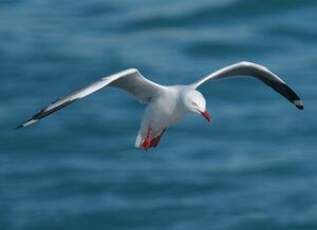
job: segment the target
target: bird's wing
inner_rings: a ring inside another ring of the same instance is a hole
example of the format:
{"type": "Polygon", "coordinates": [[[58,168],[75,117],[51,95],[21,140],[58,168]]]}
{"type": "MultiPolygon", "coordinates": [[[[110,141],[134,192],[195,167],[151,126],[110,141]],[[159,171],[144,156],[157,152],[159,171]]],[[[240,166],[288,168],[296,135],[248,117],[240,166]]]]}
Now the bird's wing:
{"type": "Polygon", "coordinates": [[[22,128],[28,126],[37,122],[41,119],[63,108],[77,100],[85,97],[107,86],[110,86],[122,89],[126,91],[135,97],[140,101],[145,103],[149,103],[153,97],[160,93],[160,92],[164,87],[149,80],[142,76],[137,69],[128,69],[109,76],[101,78],[101,79],[87,86],[73,92],[55,101],[37,113],[28,120],[21,124],[16,128],[22,128]]]}
{"type": "Polygon", "coordinates": [[[302,110],[304,107],[302,102],[298,95],[279,77],[265,67],[261,65],[249,62],[240,62],[223,68],[207,76],[192,84],[191,86],[195,89],[207,81],[210,80],[222,79],[223,78],[237,76],[237,75],[242,76],[254,77],[260,80],[272,88],[287,99],[292,103],[299,109],[302,110]]]}

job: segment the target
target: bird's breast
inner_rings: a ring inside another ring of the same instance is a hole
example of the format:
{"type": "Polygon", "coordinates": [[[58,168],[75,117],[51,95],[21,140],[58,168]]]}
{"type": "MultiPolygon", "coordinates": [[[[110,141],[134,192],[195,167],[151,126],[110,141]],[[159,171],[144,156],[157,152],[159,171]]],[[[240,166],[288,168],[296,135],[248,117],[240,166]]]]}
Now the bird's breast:
{"type": "Polygon", "coordinates": [[[160,98],[156,101],[153,103],[153,107],[155,115],[160,122],[164,123],[168,126],[172,125],[183,117],[183,111],[179,108],[179,104],[176,96],[172,94],[173,95],[169,94],[160,98]]]}

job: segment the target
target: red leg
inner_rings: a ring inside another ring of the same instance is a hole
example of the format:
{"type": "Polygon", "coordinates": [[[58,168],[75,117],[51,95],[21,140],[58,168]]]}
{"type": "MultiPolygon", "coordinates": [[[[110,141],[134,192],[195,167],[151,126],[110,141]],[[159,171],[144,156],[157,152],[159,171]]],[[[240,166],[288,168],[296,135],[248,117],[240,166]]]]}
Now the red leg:
{"type": "Polygon", "coordinates": [[[157,147],[158,143],[159,144],[161,138],[165,132],[166,130],[166,128],[164,129],[163,130],[160,134],[160,135],[152,139],[150,146],[151,147],[155,147],[153,148],[157,147]]]}
{"type": "Polygon", "coordinates": [[[151,137],[150,139],[151,128],[148,128],[147,134],[142,144],[143,149],[146,150],[151,147],[151,137]]]}
{"type": "Polygon", "coordinates": [[[161,138],[165,132],[166,130],[166,128],[162,130],[162,131],[159,135],[152,139],[151,138],[151,128],[149,128],[146,136],[142,144],[143,145],[141,145],[144,150],[147,150],[152,147],[156,148],[159,143],[161,138]]]}

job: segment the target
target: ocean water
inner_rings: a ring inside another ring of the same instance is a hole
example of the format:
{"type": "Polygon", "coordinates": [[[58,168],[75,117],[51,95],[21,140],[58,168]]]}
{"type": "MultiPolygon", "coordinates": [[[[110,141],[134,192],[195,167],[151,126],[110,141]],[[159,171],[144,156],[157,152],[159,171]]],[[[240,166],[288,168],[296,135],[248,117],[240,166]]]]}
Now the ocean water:
{"type": "Polygon", "coordinates": [[[265,1],[247,0],[183,0],[90,1],[0,0],[0,230],[85,229],[167,229],[176,230],[199,229],[301,229],[317,229],[317,89],[317,0],[269,0],[265,1]],[[17,131],[12,128],[55,99],[100,77],[131,67],[137,67],[146,77],[163,84],[189,83],[221,67],[243,60],[253,61],[267,66],[282,77],[304,99],[305,111],[299,111],[279,95],[255,79],[234,79],[211,82],[200,89],[207,99],[208,108],[213,118],[211,125],[197,116],[191,116],[168,130],[158,148],[147,152],[133,148],[134,141],[144,107],[121,91],[109,88],[82,100],[44,120],[34,127],[17,131]]]}

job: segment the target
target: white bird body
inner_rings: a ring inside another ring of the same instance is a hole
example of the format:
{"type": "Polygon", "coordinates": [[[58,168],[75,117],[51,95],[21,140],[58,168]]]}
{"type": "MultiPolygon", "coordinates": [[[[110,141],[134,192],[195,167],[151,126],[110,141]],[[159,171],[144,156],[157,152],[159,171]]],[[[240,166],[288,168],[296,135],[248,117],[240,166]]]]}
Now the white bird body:
{"type": "Polygon", "coordinates": [[[183,117],[188,111],[185,107],[181,98],[184,93],[191,89],[187,86],[167,86],[162,89],[161,93],[154,98],[152,100],[145,110],[135,144],[136,147],[140,147],[140,146],[148,133],[152,139],[158,136],[166,129],[170,127],[176,123],[183,118],[183,117]],[[150,127],[150,134],[149,132],[150,127]]]}
{"type": "Polygon", "coordinates": [[[64,97],[59,99],[37,113],[28,120],[17,127],[18,128],[26,127],[38,122],[41,119],[57,111],[79,99],[87,96],[107,86],[111,86],[125,90],[141,102],[148,104],[145,110],[138,134],[134,146],[146,149],[157,146],[165,130],[176,123],[183,118],[183,116],[190,112],[200,114],[210,122],[210,117],[206,109],[206,104],[205,99],[201,93],[196,90],[199,86],[207,81],[212,80],[239,75],[251,76],[260,80],[275,90],[290,101],[299,109],[303,110],[303,103],[294,91],[280,78],[265,67],[251,62],[241,62],[226,67],[208,75],[193,84],[185,85],[163,86],[149,80],[142,76],[137,69],[128,69],[101,79],[64,97]]]}

